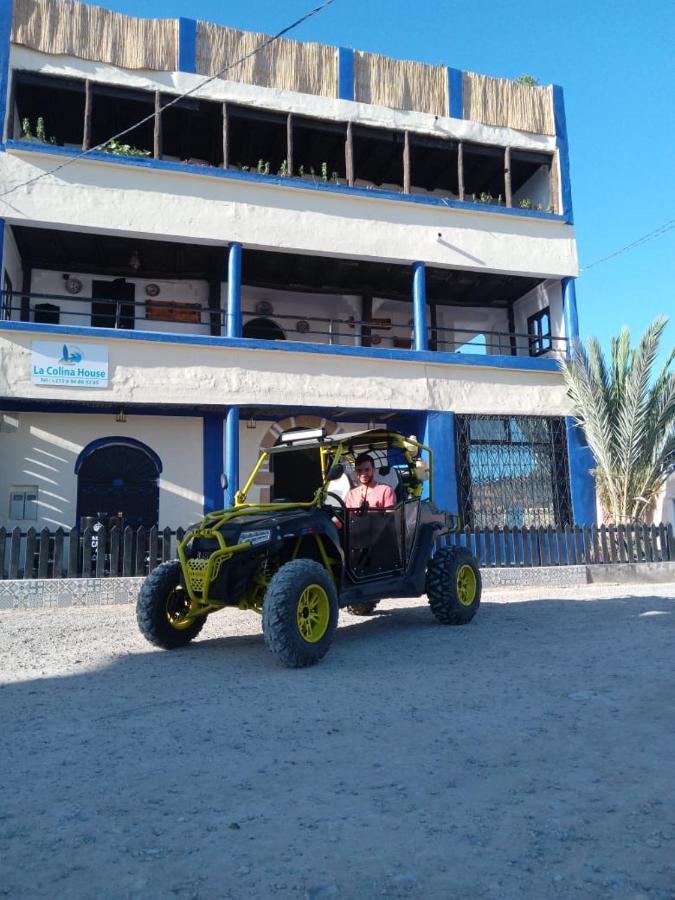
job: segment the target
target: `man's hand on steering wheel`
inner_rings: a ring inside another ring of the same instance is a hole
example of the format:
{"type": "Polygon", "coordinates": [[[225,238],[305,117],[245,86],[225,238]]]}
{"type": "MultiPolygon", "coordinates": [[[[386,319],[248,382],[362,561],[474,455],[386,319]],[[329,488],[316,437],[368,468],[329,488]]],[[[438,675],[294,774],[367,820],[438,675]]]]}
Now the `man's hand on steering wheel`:
{"type": "Polygon", "coordinates": [[[324,506],[328,506],[334,514],[338,527],[340,528],[344,527],[344,523],[346,518],[346,507],[343,499],[337,494],[333,492],[327,492],[325,496],[326,501],[329,497],[338,502],[337,503],[337,507],[324,502],[324,506]]]}

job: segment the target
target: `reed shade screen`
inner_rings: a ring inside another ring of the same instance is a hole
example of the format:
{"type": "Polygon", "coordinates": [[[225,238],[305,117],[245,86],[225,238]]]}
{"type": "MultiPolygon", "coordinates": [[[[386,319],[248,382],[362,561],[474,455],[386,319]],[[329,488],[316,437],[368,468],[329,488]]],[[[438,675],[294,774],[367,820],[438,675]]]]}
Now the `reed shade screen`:
{"type": "Polygon", "coordinates": [[[107,63],[123,68],[174,71],[177,67],[177,23],[175,19],[144,19],[127,16],[102,8],[64,0],[15,0],[11,41],[46,54],[60,54],[107,63]]]}
{"type": "MultiPolygon", "coordinates": [[[[328,97],[337,97],[337,61],[335,48],[317,43],[305,43],[284,39],[279,39],[223,74],[225,80],[328,97]]],[[[264,34],[241,31],[200,21],[197,26],[197,72],[202,75],[214,75],[226,66],[250,53],[270,36],[264,34]]]]}
{"type": "Polygon", "coordinates": [[[538,134],[555,135],[552,98],[552,88],[527,85],[506,79],[501,79],[470,72],[463,72],[463,115],[465,119],[493,126],[506,127],[538,134]]]}
{"type": "Polygon", "coordinates": [[[416,62],[398,60],[383,56],[358,51],[354,55],[355,100],[366,103],[404,110],[422,112],[446,117],[448,108],[448,86],[447,69],[442,66],[434,66],[416,62]]]}

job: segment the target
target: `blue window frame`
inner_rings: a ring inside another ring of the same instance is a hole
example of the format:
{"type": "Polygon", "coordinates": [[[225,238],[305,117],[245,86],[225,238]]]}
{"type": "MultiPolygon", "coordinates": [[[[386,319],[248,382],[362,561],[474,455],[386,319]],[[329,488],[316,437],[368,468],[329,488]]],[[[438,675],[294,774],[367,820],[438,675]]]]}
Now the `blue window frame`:
{"type": "Polygon", "coordinates": [[[535,357],[542,355],[552,349],[551,323],[550,308],[546,307],[527,318],[527,326],[529,355],[535,357]]]}

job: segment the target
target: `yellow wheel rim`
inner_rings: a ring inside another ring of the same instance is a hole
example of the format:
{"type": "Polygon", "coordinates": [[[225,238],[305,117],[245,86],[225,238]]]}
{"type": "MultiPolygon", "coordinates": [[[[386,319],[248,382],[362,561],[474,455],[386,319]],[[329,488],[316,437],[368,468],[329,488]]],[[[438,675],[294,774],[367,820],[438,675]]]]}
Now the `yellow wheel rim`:
{"type": "Polygon", "coordinates": [[[475,600],[477,589],[477,582],[476,575],[472,567],[468,564],[464,564],[459,568],[456,579],[457,595],[460,603],[465,606],[471,606],[475,600]]]}
{"type": "Polygon", "coordinates": [[[174,589],[169,594],[166,601],[166,613],[167,619],[172,628],[179,630],[187,629],[194,621],[195,617],[191,611],[191,606],[189,597],[185,591],[181,589],[174,589]]]}
{"type": "Polygon", "coordinates": [[[322,587],[313,583],[304,589],[298,601],[296,616],[298,630],[303,640],[309,643],[315,643],[321,640],[328,628],[330,617],[330,605],[327,593],[322,587]]]}

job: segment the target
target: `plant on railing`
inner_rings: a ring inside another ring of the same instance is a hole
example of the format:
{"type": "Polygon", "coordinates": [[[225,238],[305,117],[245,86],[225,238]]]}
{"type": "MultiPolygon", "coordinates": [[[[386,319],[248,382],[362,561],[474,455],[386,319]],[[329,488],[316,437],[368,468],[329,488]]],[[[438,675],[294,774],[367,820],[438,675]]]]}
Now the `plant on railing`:
{"type": "Polygon", "coordinates": [[[504,202],[501,194],[496,197],[493,197],[490,192],[481,192],[479,195],[473,194],[474,202],[490,205],[496,205],[503,206],[504,202]]]}
{"type": "Polygon", "coordinates": [[[516,83],[531,86],[538,86],[539,82],[538,78],[532,75],[524,73],[518,76],[515,80],[516,83]]]}
{"type": "Polygon", "coordinates": [[[330,171],[327,161],[322,161],[320,165],[318,174],[312,165],[307,170],[304,164],[298,165],[297,173],[298,177],[316,182],[320,179],[321,182],[326,183],[330,182],[334,184],[340,184],[340,179],[338,171],[330,171]]]}
{"type": "Polygon", "coordinates": [[[523,209],[533,209],[533,203],[532,199],[528,198],[521,198],[518,202],[519,207],[523,209]]]}
{"type": "Polygon", "coordinates": [[[45,127],[44,119],[41,115],[36,121],[35,135],[33,135],[30,119],[27,117],[23,118],[21,125],[22,129],[22,136],[25,140],[46,143],[55,144],[56,140],[54,136],[47,138],[45,127]]]}
{"type": "Polygon", "coordinates": [[[666,480],[675,468],[675,372],[670,369],[675,357],[675,348],[671,350],[660,372],[654,372],[660,342],[667,320],[659,316],[648,328],[636,348],[631,347],[629,330],[624,326],[618,338],[612,338],[610,361],[606,361],[599,342],[591,337],[586,348],[578,342],[574,345],[571,360],[560,364],[574,408],[576,424],[582,428],[595,459],[594,475],[598,494],[605,516],[618,523],[643,518],[652,507],[666,480]]]}
{"type": "Polygon", "coordinates": [[[112,139],[101,146],[100,150],[105,153],[109,153],[113,155],[128,157],[145,157],[150,156],[150,151],[137,148],[131,145],[122,143],[116,139],[112,139]]]}
{"type": "Polygon", "coordinates": [[[257,165],[257,170],[258,174],[269,175],[270,171],[270,165],[269,161],[264,161],[263,159],[259,159],[257,165]]]}
{"type": "Polygon", "coordinates": [[[290,173],[289,174],[289,170],[288,161],[285,159],[283,159],[280,167],[276,174],[281,177],[288,177],[290,173]]]}

